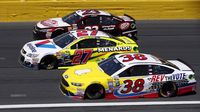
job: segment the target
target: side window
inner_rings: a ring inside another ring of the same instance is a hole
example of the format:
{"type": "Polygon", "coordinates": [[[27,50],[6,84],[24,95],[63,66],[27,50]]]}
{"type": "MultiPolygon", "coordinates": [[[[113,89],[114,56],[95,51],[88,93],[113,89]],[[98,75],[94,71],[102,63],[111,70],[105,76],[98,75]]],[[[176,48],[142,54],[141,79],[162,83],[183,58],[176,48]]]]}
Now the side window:
{"type": "Polygon", "coordinates": [[[137,65],[133,66],[127,69],[118,75],[120,76],[118,77],[127,77],[138,76],[142,76],[149,75],[148,70],[149,72],[149,68],[148,65],[137,65]]]}
{"type": "Polygon", "coordinates": [[[86,26],[99,25],[99,17],[97,16],[95,17],[89,17],[84,20],[84,22],[86,26]]]}
{"type": "Polygon", "coordinates": [[[162,66],[156,65],[152,65],[152,68],[153,72],[152,70],[153,74],[170,74],[174,72],[174,70],[173,69],[162,66]]]}
{"type": "Polygon", "coordinates": [[[116,46],[116,43],[112,41],[103,39],[99,39],[98,42],[98,47],[107,47],[116,46]]]}
{"type": "Polygon", "coordinates": [[[114,17],[108,16],[101,16],[101,24],[104,25],[113,25],[119,23],[114,19],[112,18],[114,17]]]}
{"type": "Polygon", "coordinates": [[[95,39],[84,39],[86,40],[82,40],[72,46],[71,49],[78,49],[91,48],[96,48],[97,46],[96,42],[97,44],[97,40],[95,39]]]}

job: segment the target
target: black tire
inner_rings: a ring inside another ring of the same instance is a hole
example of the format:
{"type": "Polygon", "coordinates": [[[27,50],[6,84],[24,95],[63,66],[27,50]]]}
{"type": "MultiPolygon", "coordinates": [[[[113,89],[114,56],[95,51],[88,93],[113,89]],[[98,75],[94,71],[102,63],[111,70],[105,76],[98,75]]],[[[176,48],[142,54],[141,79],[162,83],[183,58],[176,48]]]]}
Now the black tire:
{"type": "Polygon", "coordinates": [[[167,98],[168,97],[172,97],[176,96],[177,92],[177,87],[175,83],[171,82],[167,82],[163,84],[160,89],[159,92],[161,96],[167,98]]]}
{"type": "Polygon", "coordinates": [[[47,69],[48,70],[57,68],[58,62],[57,64],[57,60],[55,56],[46,56],[43,58],[42,59],[39,65],[39,69],[47,69]]]}
{"type": "Polygon", "coordinates": [[[99,84],[93,84],[89,86],[88,86],[85,93],[85,99],[88,99],[86,98],[91,99],[99,99],[104,98],[105,94],[105,90],[103,86],[99,84]]]}
{"type": "Polygon", "coordinates": [[[66,32],[63,30],[57,30],[53,32],[51,36],[51,38],[55,38],[55,37],[64,33],[66,32]]]}

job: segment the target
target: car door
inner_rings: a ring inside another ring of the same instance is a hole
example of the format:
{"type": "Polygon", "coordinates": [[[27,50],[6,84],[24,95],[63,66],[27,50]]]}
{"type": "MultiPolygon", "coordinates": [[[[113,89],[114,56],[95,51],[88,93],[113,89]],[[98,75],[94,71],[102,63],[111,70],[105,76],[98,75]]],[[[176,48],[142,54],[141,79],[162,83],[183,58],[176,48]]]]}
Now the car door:
{"type": "Polygon", "coordinates": [[[150,87],[149,82],[147,78],[149,75],[149,66],[147,65],[135,65],[133,66],[128,68],[122,72],[118,74],[120,85],[116,91],[114,93],[115,96],[122,97],[138,97],[146,94],[150,92],[148,90],[150,87]]]}
{"type": "Polygon", "coordinates": [[[97,39],[95,38],[87,38],[83,39],[80,39],[82,40],[73,43],[70,48],[71,62],[72,65],[83,64],[87,63],[88,60],[91,60],[94,55],[93,54],[97,49],[97,39]]]}

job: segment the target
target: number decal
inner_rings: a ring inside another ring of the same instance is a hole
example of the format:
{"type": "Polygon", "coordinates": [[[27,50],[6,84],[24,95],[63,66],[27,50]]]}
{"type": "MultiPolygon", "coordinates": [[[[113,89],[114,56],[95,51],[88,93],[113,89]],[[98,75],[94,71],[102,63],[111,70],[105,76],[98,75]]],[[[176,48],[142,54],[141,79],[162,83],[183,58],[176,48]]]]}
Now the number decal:
{"type": "Polygon", "coordinates": [[[145,55],[141,54],[135,54],[134,56],[136,60],[147,60],[147,56],[146,58],[145,55]]]}
{"type": "Polygon", "coordinates": [[[92,36],[96,36],[98,32],[97,30],[92,30],[91,34],[89,35],[92,36]]]}
{"type": "Polygon", "coordinates": [[[127,89],[124,91],[123,89],[121,92],[121,93],[125,94],[130,92],[132,89],[133,81],[131,80],[125,80],[124,83],[127,84],[123,87],[127,89]]]}
{"type": "Polygon", "coordinates": [[[85,29],[88,30],[98,30],[100,28],[97,26],[86,26],[85,29]]]}
{"type": "Polygon", "coordinates": [[[86,50],[76,50],[74,54],[74,56],[72,60],[72,64],[74,65],[79,64],[85,64],[88,60],[90,57],[92,53],[92,49],[88,49],[86,50]]]}
{"type": "MultiPolygon", "coordinates": [[[[77,37],[85,36],[89,36],[88,31],[86,30],[78,30],[76,31],[77,33],[77,37]]],[[[97,30],[92,30],[90,34],[90,36],[96,36],[98,32],[97,30]]]]}
{"type": "Polygon", "coordinates": [[[119,56],[125,58],[121,61],[124,62],[128,62],[134,60],[134,59],[139,60],[147,60],[147,56],[146,58],[145,55],[141,54],[135,54],[133,55],[129,54],[125,54],[127,55],[123,55],[119,56]]]}
{"type": "Polygon", "coordinates": [[[126,62],[134,60],[134,57],[132,55],[128,54],[126,55],[125,55],[120,56],[124,58],[123,61],[124,62],[126,62]]]}
{"type": "Polygon", "coordinates": [[[139,79],[134,82],[134,86],[132,90],[132,91],[136,93],[142,91],[144,88],[144,83],[145,83],[143,79],[139,79]]]}
{"type": "Polygon", "coordinates": [[[82,63],[81,62],[81,58],[83,55],[83,50],[76,50],[74,54],[75,55],[72,60],[72,64],[74,65],[82,63]]]}
{"type": "Polygon", "coordinates": [[[134,83],[134,87],[133,85],[133,81],[131,80],[126,80],[124,81],[125,85],[125,87],[124,85],[125,90],[123,89],[122,88],[121,93],[126,94],[132,91],[132,92],[136,93],[140,92],[144,89],[144,85],[145,81],[142,79],[137,79],[134,83]]]}
{"type": "Polygon", "coordinates": [[[82,61],[82,64],[85,64],[88,60],[90,57],[92,53],[92,49],[86,49],[88,50],[84,50],[85,55],[86,54],[82,61]]]}

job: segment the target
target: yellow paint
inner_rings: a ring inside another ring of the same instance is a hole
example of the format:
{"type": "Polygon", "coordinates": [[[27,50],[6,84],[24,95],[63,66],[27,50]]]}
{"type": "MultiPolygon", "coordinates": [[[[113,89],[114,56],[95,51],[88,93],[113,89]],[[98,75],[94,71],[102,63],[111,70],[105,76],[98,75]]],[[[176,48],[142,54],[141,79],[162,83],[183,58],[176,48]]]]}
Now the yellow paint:
{"type": "Polygon", "coordinates": [[[101,9],[109,12],[115,15],[122,15],[125,13],[133,17],[137,20],[145,20],[168,19],[200,19],[200,0],[1,0],[0,3],[0,22],[21,21],[37,21],[44,20],[48,18],[57,17],[61,17],[70,13],[78,9],[101,9]]]}

